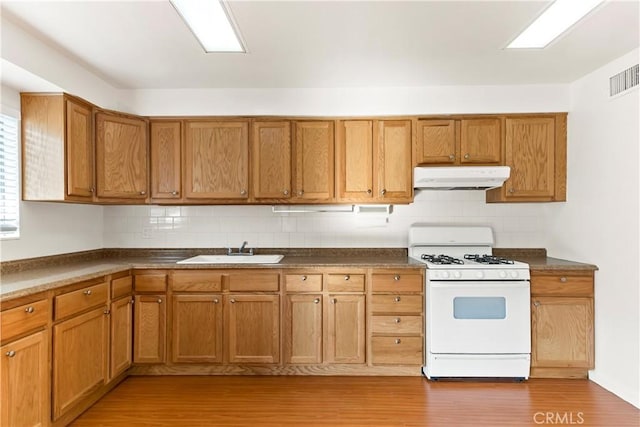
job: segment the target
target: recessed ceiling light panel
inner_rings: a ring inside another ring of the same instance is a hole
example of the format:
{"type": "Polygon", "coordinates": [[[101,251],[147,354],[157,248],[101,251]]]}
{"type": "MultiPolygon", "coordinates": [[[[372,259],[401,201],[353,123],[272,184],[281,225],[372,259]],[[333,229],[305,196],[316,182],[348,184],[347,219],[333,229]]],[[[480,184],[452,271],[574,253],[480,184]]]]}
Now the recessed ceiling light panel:
{"type": "Polygon", "coordinates": [[[506,48],[527,48],[532,49],[545,47],[555,39],[571,27],[596,7],[604,1],[602,0],[556,0],[528,27],[514,40],[506,48]]]}
{"type": "Polygon", "coordinates": [[[246,52],[244,47],[233,24],[230,13],[221,0],[170,0],[171,3],[190,29],[206,52],[208,53],[219,52],[246,52]]]}

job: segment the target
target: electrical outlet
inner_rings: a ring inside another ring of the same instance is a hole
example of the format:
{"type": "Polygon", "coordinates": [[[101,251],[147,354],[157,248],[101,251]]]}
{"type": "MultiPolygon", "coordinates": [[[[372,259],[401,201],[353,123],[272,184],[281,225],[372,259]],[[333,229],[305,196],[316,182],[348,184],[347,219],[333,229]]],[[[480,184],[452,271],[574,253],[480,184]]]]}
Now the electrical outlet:
{"type": "Polygon", "coordinates": [[[145,239],[149,239],[153,238],[153,228],[151,227],[143,227],[142,234],[142,238],[145,239]]]}

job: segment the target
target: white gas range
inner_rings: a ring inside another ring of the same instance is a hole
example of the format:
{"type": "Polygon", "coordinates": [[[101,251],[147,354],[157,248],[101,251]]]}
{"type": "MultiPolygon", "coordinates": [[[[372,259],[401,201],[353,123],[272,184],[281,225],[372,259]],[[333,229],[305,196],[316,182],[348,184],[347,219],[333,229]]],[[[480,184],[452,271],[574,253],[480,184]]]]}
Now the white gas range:
{"type": "Polygon", "coordinates": [[[409,256],[426,264],[425,320],[426,348],[423,372],[429,379],[450,378],[493,377],[528,378],[530,366],[530,281],[529,268],[527,264],[492,255],[493,237],[492,230],[487,227],[456,227],[415,224],[409,230],[409,256]]]}

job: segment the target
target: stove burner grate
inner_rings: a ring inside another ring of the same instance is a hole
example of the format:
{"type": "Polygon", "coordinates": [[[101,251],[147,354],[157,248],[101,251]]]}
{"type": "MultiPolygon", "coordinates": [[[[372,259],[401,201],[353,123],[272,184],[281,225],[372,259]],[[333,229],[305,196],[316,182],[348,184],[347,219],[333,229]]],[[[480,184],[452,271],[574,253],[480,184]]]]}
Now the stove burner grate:
{"type": "Polygon", "coordinates": [[[514,264],[515,261],[501,257],[491,255],[465,254],[463,259],[474,261],[483,264],[514,264]]]}
{"type": "Polygon", "coordinates": [[[445,255],[442,254],[438,255],[434,255],[424,254],[420,257],[423,259],[434,264],[442,265],[459,264],[464,264],[464,261],[460,259],[445,255]]]}

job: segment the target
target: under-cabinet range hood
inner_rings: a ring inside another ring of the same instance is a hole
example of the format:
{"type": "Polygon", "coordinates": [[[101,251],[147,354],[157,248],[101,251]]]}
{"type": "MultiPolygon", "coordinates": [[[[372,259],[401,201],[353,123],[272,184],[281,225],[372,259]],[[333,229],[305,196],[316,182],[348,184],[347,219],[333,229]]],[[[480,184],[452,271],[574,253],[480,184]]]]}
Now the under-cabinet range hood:
{"type": "Polygon", "coordinates": [[[509,166],[457,166],[455,167],[416,167],[414,171],[414,188],[417,190],[486,190],[502,186],[505,180],[509,178],[510,170],[509,166]]]}

